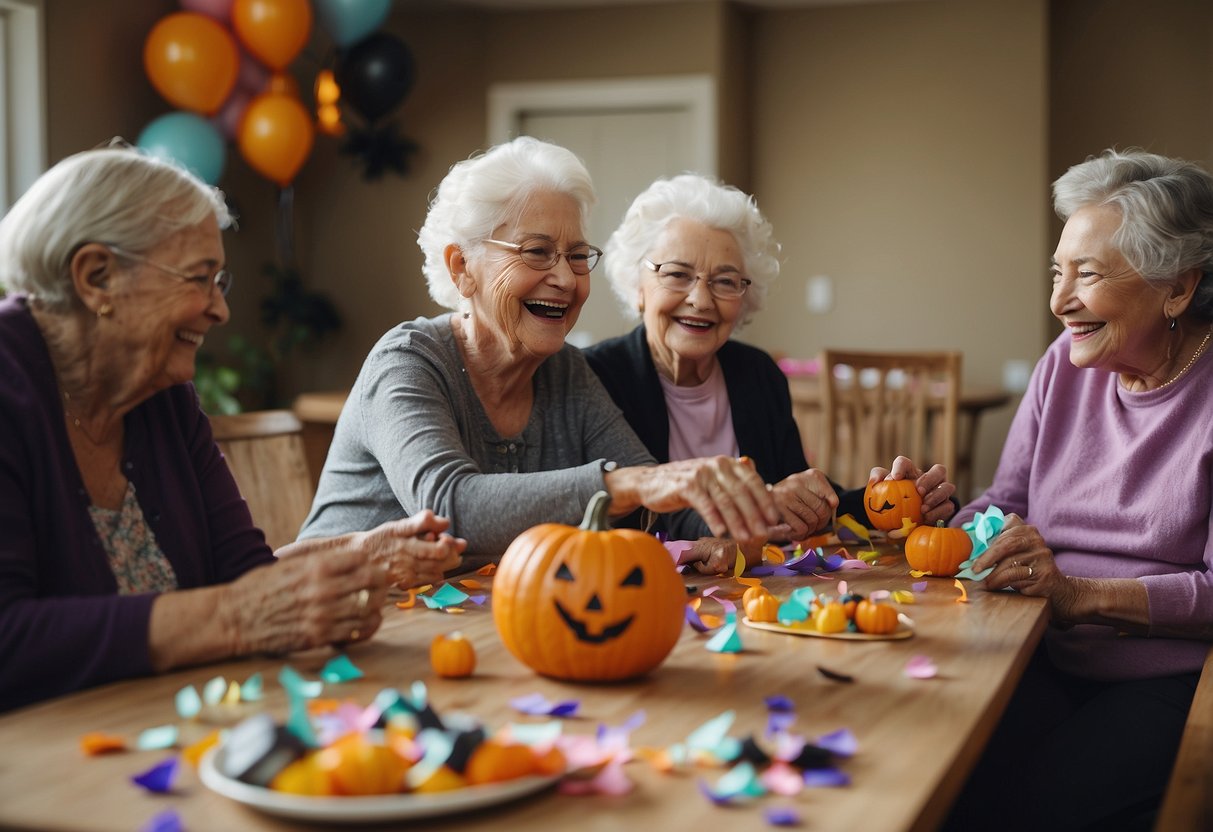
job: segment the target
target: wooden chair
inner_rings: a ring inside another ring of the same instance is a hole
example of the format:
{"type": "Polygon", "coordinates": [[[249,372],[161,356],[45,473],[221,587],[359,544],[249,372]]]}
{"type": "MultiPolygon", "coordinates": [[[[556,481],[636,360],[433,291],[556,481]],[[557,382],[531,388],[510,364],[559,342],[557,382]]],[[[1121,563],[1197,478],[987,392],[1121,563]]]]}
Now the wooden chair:
{"type": "Polygon", "coordinates": [[[229,416],[212,416],[211,421],[215,439],[250,509],[254,522],[264,531],[268,544],[275,549],[294,541],[311,505],[315,491],[308,467],[301,433],[302,425],[289,410],[273,410],[229,416]]]}
{"type": "Polygon", "coordinates": [[[888,467],[897,455],[907,455],[923,470],[938,462],[946,466],[951,477],[956,472],[958,404],[961,376],[961,354],[957,352],[919,352],[885,353],[827,350],[822,351],[820,379],[822,411],[822,430],[818,442],[820,454],[814,464],[846,487],[863,486],[872,466],[888,467]]]}
{"type": "Polygon", "coordinates": [[[1213,649],[1205,662],[1181,740],[1176,762],[1170,777],[1155,827],[1155,832],[1183,832],[1213,829],[1213,649]]]}

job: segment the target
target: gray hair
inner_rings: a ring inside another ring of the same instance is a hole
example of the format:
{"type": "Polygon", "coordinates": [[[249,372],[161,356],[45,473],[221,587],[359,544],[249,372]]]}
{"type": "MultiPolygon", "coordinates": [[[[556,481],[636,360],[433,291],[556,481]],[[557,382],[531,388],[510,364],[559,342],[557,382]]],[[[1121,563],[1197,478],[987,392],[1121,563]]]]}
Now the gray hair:
{"type": "Polygon", "coordinates": [[[67,157],[42,175],[17,201],[0,223],[0,285],[36,296],[47,308],[61,313],[71,309],[76,299],[71,276],[71,259],[82,245],[92,242],[106,243],[137,253],[148,251],[182,230],[195,226],[212,215],[223,229],[232,221],[222,193],[174,164],[129,148],[116,147],[86,151],[67,157]]]}
{"type": "Polygon", "coordinates": [[[1168,287],[1174,286],[1178,275],[1194,268],[1203,273],[1192,299],[1190,309],[1203,320],[1213,320],[1213,176],[1195,163],[1136,150],[1121,152],[1112,149],[1072,167],[1053,184],[1054,208],[1063,222],[1081,208],[1093,205],[1109,205],[1119,209],[1123,221],[1111,240],[1133,268],[1149,282],[1168,287]]]}
{"type": "Polygon", "coordinates": [[[453,243],[469,257],[483,249],[483,241],[520,209],[527,199],[536,192],[549,191],[569,196],[578,203],[583,224],[596,199],[590,174],[577,156],[565,148],[530,137],[522,136],[455,164],[439,185],[418,235],[418,244],[424,255],[423,269],[431,297],[441,306],[455,310],[465,305],[465,300],[452,280],[446,264],[445,249],[453,243]]]}
{"type": "Polygon", "coordinates": [[[625,314],[635,321],[639,316],[637,305],[640,283],[646,271],[641,261],[672,219],[684,218],[732,233],[743,253],[745,275],[753,282],[742,299],[738,329],[762,308],[768,289],[780,272],[780,244],[774,239],[772,227],[759,210],[753,197],[732,186],[722,184],[705,176],[689,173],[657,180],[636,197],[605,246],[605,268],[607,276],[625,314]]]}

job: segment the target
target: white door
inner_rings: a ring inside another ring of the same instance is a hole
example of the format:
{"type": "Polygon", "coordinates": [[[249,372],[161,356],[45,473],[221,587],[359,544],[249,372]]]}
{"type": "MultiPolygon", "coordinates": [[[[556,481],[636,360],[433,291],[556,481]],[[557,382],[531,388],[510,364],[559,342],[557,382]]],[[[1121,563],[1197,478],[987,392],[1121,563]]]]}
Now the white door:
{"type": "MultiPolygon", "coordinates": [[[[582,84],[529,85],[530,97],[522,88],[510,87],[507,103],[503,103],[500,89],[495,90],[497,111],[490,140],[493,144],[514,135],[530,135],[568,147],[585,162],[593,178],[599,201],[589,220],[588,239],[603,248],[633,198],[657,178],[690,170],[715,174],[715,146],[710,125],[715,121],[709,84],[705,92],[702,80],[693,79],[694,90],[672,93],[669,79],[655,79],[647,90],[636,86],[636,81],[623,82],[632,94],[605,94],[599,89],[587,94],[582,84]],[[564,91],[556,97],[553,92],[557,87],[564,91]]],[[[583,346],[630,330],[635,324],[625,317],[600,265],[592,275],[591,294],[568,341],[583,346]]]]}

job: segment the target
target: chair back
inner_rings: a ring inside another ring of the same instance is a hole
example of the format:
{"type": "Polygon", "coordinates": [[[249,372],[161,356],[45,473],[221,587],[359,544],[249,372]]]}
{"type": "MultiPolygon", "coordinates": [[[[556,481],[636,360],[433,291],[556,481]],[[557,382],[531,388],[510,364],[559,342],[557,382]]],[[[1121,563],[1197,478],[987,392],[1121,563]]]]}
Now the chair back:
{"type": "Polygon", "coordinates": [[[274,550],[294,541],[311,505],[315,491],[309,471],[302,438],[302,424],[289,410],[272,410],[228,416],[211,416],[211,422],[215,440],[224,455],[242,495],[248,504],[254,523],[264,531],[268,543],[274,550]]]}
{"type": "Polygon", "coordinates": [[[955,351],[880,353],[825,349],[821,354],[820,393],[822,408],[822,432],[819,439],[820,455],[815,465],[847,487],[863,486],[873,466],[889,467],[897,455],[907,456],[924,471],[936,462],[945,465],[951,478],[956,473],[958,406],[961,377],[961,354],[955,351]]]}

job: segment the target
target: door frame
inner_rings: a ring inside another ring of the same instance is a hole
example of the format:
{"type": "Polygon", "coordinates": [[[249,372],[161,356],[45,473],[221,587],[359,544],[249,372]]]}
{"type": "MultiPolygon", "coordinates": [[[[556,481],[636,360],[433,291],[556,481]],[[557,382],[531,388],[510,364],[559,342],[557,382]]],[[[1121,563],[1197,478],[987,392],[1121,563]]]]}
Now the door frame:
{"type": "Polygon", "coordinates": [[[498,144],[516,136],[522,115],[538,109],[551,114],[654,109],[685,109],[693,124],[691,156],[695,161],[694,169],[708,176],[715,176],[718,169],[717,112],[716,84],[712,75],[656,76],[620,79],[594,79],[570,81],[493,83],[489,86],[487,97],[488,110],[487,119],[489,145],[498,144]]]}

